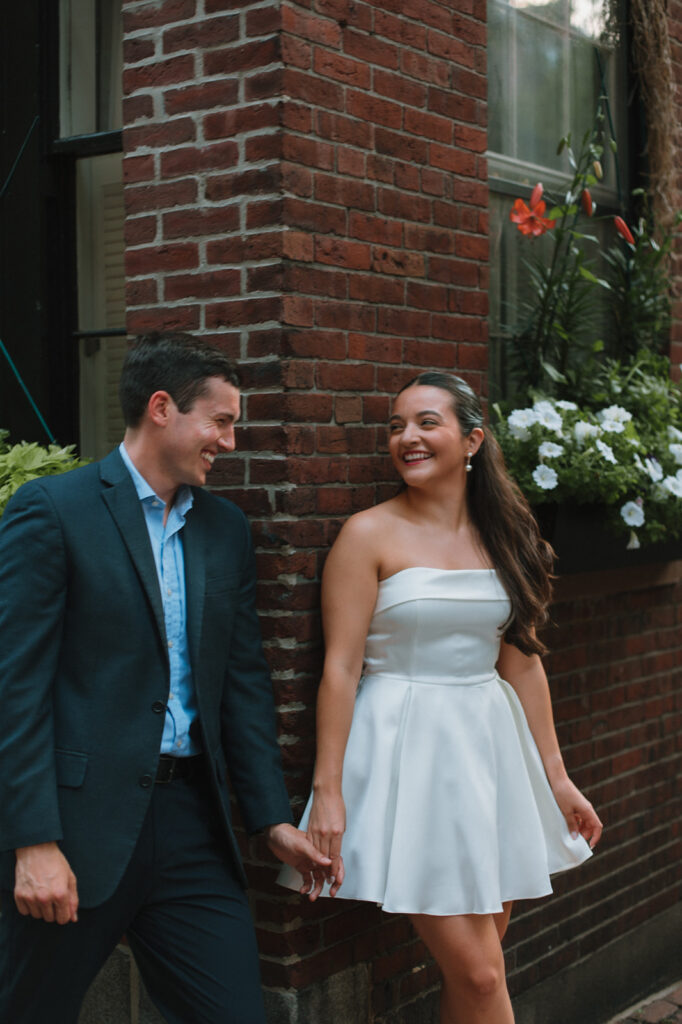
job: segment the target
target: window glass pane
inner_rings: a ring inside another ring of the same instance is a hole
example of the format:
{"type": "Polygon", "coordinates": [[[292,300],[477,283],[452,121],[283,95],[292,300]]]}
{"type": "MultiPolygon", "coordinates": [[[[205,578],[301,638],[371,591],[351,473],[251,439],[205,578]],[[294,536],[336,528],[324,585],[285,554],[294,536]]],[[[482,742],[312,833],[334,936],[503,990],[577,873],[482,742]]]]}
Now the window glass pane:
{"type": "Polygon", "coordinates": [[[60,135],[64,137],[120,129],[122,125],[122,33],[120,0],[60,0],[60,135]]]}
{"type": "MultiPolygon", "coordinates": [[[[121,154],[115,154],[79,160],[77,166],[77,214],[79,330],[95,332],[123,328],[125,324],[124,263],[124,215],[121,154]]],[[[100,458],[119,442],[123,434],[123,423],[118,398],[118,380],[127,345],[125,336],[113,337],[90,337],[80,339],[80,450],[85,457],[100,458]]]]}
{"type": "Polygon", "coordinates": [[[530,13],[539,18],[558,25],[565,25],[568,12],[568,0],[511,0],[511,7],[530,13]]]}
{"type": "Polygon", "coordinates": [[[568,175],[565,157],[556,156],[558,140],[570,130],[575,147],[593,125],[600,96],[607,95],[618,144],[625,148],[624,63],[618,49],[618,0],[576,0],[542,4],[534,0],[489,0],[489,145],[492,177],[497,174],[496,155],[568,175]]]}
{"type": "Polygon", "coordinates": [[[513,155],[515,150],[514,141],[514,116],[515,104],[509,94],[509,90],[514,90],[515,82],[512,72],[511,57],[513,50],[510,34],[512,30],[512,18],[507,4],[495,1],[488,5],[488,37],[495,40],[494,53],[491,46],[488,64],[488,108],[489,112],[488,147],[493,152],[513,155]]]}
{"type": "Polygon", "coordinates": [[[516,115],[517,132],[515,156],[522,161],[549,167],[560,167],[560,158],[556,155],[557,143],[563,132],[566,116],[564,97],[565,59],[566,53],[564,41],[558,31],[532,19],[519,16],[517,20],[516,65],[515,69],[517,110],[516,115]]]}
{"type": "Polygon", "coordinates": [[[598,42],[607,29],[609,18],[609,4],[601,0],[571,0],[571,28],[585,35],[598,42]]]}
{"type": "Polygon", "coordinates": [[[122,71],[123,67],[122,42],[121,0],[98,0],[98,26],[97,49],[98,73],[98,131],[113,130],[122,128],[122,71]]]}

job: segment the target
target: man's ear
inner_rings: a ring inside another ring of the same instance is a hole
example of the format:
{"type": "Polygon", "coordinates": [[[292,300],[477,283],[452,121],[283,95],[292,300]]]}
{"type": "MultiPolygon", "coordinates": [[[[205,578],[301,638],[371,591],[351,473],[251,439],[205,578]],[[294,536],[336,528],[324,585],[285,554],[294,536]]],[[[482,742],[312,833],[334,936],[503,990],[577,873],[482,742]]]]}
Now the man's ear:
{"type": "Polygon", "coordinates": [[[150,420],[154,425],[162,427],[166,426],[171,409],[174,405],[172,398],[166,391],[160,390],[153,393],[148,400],[147,409],[147,414],[150,420]]]}

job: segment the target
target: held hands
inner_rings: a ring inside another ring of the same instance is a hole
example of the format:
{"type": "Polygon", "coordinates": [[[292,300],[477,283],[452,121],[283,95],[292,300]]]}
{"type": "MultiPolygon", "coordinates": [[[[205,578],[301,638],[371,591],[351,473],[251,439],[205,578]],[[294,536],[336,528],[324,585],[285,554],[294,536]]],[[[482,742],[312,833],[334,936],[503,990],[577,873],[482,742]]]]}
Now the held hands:
{"type": "MultiPolygon", "coordinates": [[[[330,860],[331,864],[325,875],[330,884],[329,896],[335,896],[342,884],[345,874],[341,851],[342,838],[345,831],[345,806],[341,793],[329,794],[319,789],[315,791],[308,826],[308,837],[318,850],[330,860]]],[[[321,891],[322,883],[316,879],[316,885],[309,894],[310,900],[315,900],[321,891]]]]}
{"type": "Polygon", "coordinates": [[[287,822],[268,826],[265,830],[265,838],[272,853],[282,862],[292,867],[302,875],[303,884],[300,890],[303,894],[311,892],[310,898],[314,899],[320,892],[331,865],[331,859],[319,851],[304,833],[287,822]]]}
{"type": "Polygon", "coordinates": [[[588,843],[591,849],[595,847],[602,834],[603,826],[592,805],[566,776],[559,782],[553,784],[552,789],[558,805],[566,819],[569,831],[574,839],[580,833],[588,843]]]}
{"type": "Polygon", "coordinates": [[[14,895],[17,908],[22,915],[60,924],[77,921],[78,899],[76,877],[55,841],[16,849],[15,889],[14,895]]]}

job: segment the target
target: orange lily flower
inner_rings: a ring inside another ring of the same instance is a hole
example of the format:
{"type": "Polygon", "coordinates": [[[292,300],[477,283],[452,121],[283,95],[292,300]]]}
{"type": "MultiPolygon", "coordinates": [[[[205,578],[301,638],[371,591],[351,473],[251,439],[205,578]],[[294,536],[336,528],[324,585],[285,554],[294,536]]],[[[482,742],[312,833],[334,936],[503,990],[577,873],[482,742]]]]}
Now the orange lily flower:
{"type": "Polygon", "coordinates": [[[629,228],[623,218],[617,215],[614,219],[614,225],[619,234],[631,245],[635,245],[634,238],[629,228]]]}
{"type": "Polygon", "coordinates": [[[519,231],[526,236],[538,237],[555,227],[555,221],[543,216],[546,209],[546,203],[541,198],[543,191],[543,185],[539,183],[533,189],[530,200],[530,207],[519,198],[516,199],[510,212],[510,220],[515,223],[519,231]]]}
{"type": "Polygon", "coordinates": [[[530,208],[532,209],[537,206],[541,199],[544,191],[542,183],[537,183],[533,190],[531,194],[530,201],[530,208]]]}

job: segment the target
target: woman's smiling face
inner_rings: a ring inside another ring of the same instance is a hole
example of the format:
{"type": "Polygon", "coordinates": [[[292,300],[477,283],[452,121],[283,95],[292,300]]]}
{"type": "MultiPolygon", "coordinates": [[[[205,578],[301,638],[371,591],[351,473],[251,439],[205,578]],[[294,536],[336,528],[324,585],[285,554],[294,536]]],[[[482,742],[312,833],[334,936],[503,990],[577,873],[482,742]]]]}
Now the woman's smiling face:
{"type": "Polygon", "coordinates": [[[446,391],[434,386],[415,385],[407,388],[397,396],[389,422],[389,451],[397,470],[408,485],[419,486],[428,481],[445,478],[454,473],[464,473],[467,451],[476,451],[478,444],[463,436],[459,422],[454,412],[452,396],[446,391]]]}

